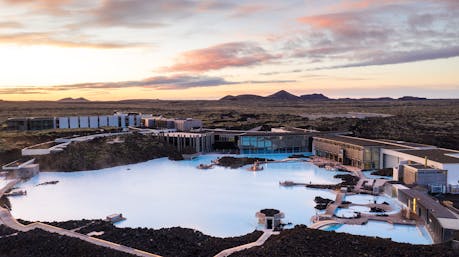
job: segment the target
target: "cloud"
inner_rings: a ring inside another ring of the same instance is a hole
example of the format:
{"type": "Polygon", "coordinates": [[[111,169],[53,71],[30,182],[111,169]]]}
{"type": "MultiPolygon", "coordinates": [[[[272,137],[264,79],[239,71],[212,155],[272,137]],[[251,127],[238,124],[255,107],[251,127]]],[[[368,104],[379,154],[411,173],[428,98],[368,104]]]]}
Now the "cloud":
{"type": "Polygon", "coordinates": [[[299,24],[305,24],[303,31],[286,41],[284,48],[290,58],[300,58],[320,67],[308,69],[308,70],[394,64],[448,58],[456,56],[458,32],[456,28],[459,24],[459,9],[450,8],[455,1],[428,1],[422,2],[410,0],[386,0],[382,1],[362,0],[345,0],[330,8],[334,12],[315,15],[302,16],[296,19],[299,24]],[[345,64],[339,65],[323,65],[330,62],[345,64]]]}
{"type": "Polygon", "coordinates": [[[367,60],[361,62],[351,63],[340,65],[316,68],[311,70],[319,70],[330,69],[345,68],[383,65],[396,64],[414,62],[447,58],[458,57],[459,55],[459,46],[455,46],[451,47],[436,49],[422,49],[411,51],[402,51],[386,53],[377,55],[367,60]]]}
{"type": "Polygon", "coordinates": [[[0,34],[0,44],[6,44],[29,45],[48,45],[61,47],[76,48],[93,48],[104,49],[119,48],[136,47],[141,46],[140,44],[126,43],[115,43],[105,42],[89,41],[86,39],[80,39],[66,40],[58,39],[51,33],[11,33],[9,34],[0,34]]]}
{"type": "Polygon", "coordinates": [[[21,28],[23,27],[21,23],[11,21],[9,22],[0,22],[0,29],[14,29],[21,28]]]}
{"type": "Polygon", "coordinates": [[[36,87],[14,87],[0,88],[0,95],[5,94],[43,94],[47,92],[56,91],[83,90],[114,89],[128,88],[135,87],[148,88],[158,90],[177,90],[201,87],[210,87],[226,85],[247,84],[275,84],[297,82],[294,80],[281,80],[251,81],[228,81],[223,78],[218,77],[204,76],[176,75],[171,76],[157,76],[139,80],[115,82],[103,82],[85,83],[71,84],[36,87]]]}
{"type": "Polygon", "coordinates": [[[8,4],[12,4],[23,5],[31,8],[36,12],[47,13],[55,15],[61,15],[65,13],[65,9],[64,11],[65,6],[77,1],[78,0],[2,0],[8,4]]]}
{"type": "Polygon", "coordinates": [[[234,17],[246,17],[250,15],[264,11],[268,9],[268,6],[265,4],[255,4],[251,3],[253,4],[246,4],[240,5],[235,8],[234,9],[233,13],[229,16],[234,17]]]}
{"type": "Polygon", "coordinates": [[[182,53],[178,58],[176,63],[172,66],[163,68],[164,71],[173,72],[201,72],[221,69],[229,67],[234,67],[249,66],[263,63],[279,57],[268,53],[261,47],[257,44],[252,42],[233,42],[213,46],[206,48],[194,50],[182,53]]]}

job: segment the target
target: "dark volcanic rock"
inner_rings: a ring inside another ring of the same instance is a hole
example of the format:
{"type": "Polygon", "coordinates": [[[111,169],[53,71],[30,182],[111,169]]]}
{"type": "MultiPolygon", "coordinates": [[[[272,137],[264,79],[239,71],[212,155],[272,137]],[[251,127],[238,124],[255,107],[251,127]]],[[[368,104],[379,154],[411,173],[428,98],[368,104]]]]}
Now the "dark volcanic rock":
{"type": "Polygon", "coordinates": [[[92,231],[104,231],[104,234],[97,237],[102,239],[165,256],[174,257],[196,257],[213,256],[223,250],[229,248],[255,241],[261,236],[261,232],[255,231],[246,235],[238,237],[222,238],[214,237],[206,235],[201,232],[191,229],[187,229],[178,227],[158,229],[136,228],[118,228],[107,222],[102,221],[98,221],[93,224],[80,230],[81,233],[88,233],[92,231]]]}
{"type": "Polygon", "coordinates": [[[372,172],[371,175],[384,176],[393,176],[393,169],[391,168],[385,168],[383,169],[379,169],[375,171],[372,172]]]}
{"type": "Polygon", "coordinates": [[[240,158],[228,156],[224,156],[220,158],[219,158],[217,164],[224,167],[229,167],[234,169],[239,168],[246,165],[252,164],[258,161],[263,161],[267,160],[268,161],[272,161],[271,159],[259,158],[254,158],[242,157],[240,158]]]}
{"type": "Polygon", "coordinates": [[[99,246],[94,245],[78,239],[59,235],[53,233],[49,233],[39,229],[36,229],[25,233],[20,232],[14,236],[0,238],[0,257],[132,257],[132,255],[120,252],[99,246]]]}
{"type": "Polygon", "coordinates": [[[64,151],[58,153],[36,157],[42,171],[79,171],[92,170],[142,162],[163,157],[168,157],[173,160],[183,160],[182,154],[177,151],[175,147],[159,140],[155,137],[137,134],[131,134],[120,137],[125,141],[122,143],[110,143],[114,138],[99,138],[86,142],[71,143],[64,151]]]}
{"type": "Polygon", "coordinates": [[[449,245],[416,245],[397,243],[391,241],[387,239],[375,238],[339,233],[308,229],[302,225],[289,230],[284,230],[279,236],[273,236],[266,241],[264,245],[248,249],[240,252],[234,253],[231,257],[263,257],[267,256],[274,257],[355,257],[361,256],[372,257],[402,256],[407,257],[421,256],[426,257],[448,257],[457,256],[449,245]]]}
{"type": "Polygon", "coordinates": [[[319,197],[321,196],[316,196],[314,200],[316,203],[315,209],[322,210],[326,209],[327,205],[334,202],[333,200],[325,198],[319,197]]]}

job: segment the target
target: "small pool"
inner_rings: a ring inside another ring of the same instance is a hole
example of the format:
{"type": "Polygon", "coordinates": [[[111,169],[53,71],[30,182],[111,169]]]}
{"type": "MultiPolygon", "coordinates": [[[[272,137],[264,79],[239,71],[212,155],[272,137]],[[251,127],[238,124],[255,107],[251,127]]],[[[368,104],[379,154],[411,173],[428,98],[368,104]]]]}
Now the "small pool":
{"type": "Polygon", "coordinates": [[[419,227],[411,225],[395,225],[384,222],[374,221],[370,221],[365,225],[349,225],[339,224],[327,226],[321,228],[326,231],[333,231],[341,233],[347,233],[356,235],[360,235],[378,237],[387,238],[392,240],[396,242],[404,243],[419,244],[432,244],[433,242],[431,238],[424,227],[419,227]]]}
{"type": "Polygon", "coordinates": [[[350,218],[355,217],[357,216],[357,212],[365,213],[369,213],[370,212],[370,208],[365,206],[351,206],[348,208],[337,208],[335,212],[335,215],[338,217],[350,218]]]}

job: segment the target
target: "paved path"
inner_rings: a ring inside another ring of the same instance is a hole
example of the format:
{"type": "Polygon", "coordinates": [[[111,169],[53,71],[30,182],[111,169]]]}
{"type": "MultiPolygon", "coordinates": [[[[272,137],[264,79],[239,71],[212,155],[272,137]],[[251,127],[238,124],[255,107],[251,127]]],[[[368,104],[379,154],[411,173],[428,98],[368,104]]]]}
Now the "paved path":
{"type": "Polygon", "coordinates": [[[346,194],[342,192],[338,192],[336,196],[336,197],[335,201],[327,206],[326,211],[324,216],[333,216],[333,215],[338,207],[342,204],[342,201],[345,195],[346,194]]]}
{"type": "MultiPolygon", "coordinates": [[[[20,223],[11,215],[10,211],[0,206],[0,223],[18,231],[25,232],[38,228],[51,233],[56,233],[62,235],[79,239],[87,242],[92,244],[108,248],[122,252],[142,257],[161,257],[161,256],[118,244],[86,235],[69,230],[64,229],[46,224],[38,222],[33,223],[26,225],[20,223]]],[[[18,181],[11,181],[6,185],[2,188],[0,188],[0,196],[9,189],[13,187],[18,181]]]]}
{"type": "Polygon", "coordinates": [[[223,250],[219,253],[213,257],[226,257],[236,252],[237,252],[254,247],[263,245],[266,240],[272,235],[277,235],[280,233],[278,232],[274,232],[270,230],[265,230],[263,234],[254,242],[223,250]]]}
{"type": "Polygon", "coordinates": [[[341,222],[334,220],[323,220],[312,224],[313,225],[308,226],[308,228],[313,229],[318,229],[324,226],[335,224],[341,224],[341,222]]]}

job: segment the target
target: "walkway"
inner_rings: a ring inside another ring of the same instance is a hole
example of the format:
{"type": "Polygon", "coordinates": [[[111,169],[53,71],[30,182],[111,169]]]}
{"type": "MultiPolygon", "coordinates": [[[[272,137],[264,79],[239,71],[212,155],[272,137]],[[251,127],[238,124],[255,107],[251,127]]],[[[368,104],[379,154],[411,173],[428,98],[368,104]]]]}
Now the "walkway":
{"type": "MultiPolygon", "coordinates": [[[[133,248],[111,242],[86,235],[72,231],[42,223],[38,222],[33,223],[26,225],[19,223],[11,214],[8,210],[0,206],[0,224],[3,224],[15,230],[23,232],[27,232],[36,229],[41,229],[47,232],[54,233],[61,235],[79,239],[87,242],[92,244],[108,248],[118,251],[142,257],[161,257],[161,256],[133,248]]],[[[19,181],[15,180],[10,182],[2,188],[0,190],[0,197],[9,189],[13,187],[13,186],[19,181]]]]}
{"type": "Polygon", "coordinates": [[[224,250],[222,251],[213,257],[226,257],[236,252],[237,252],[254,247],[263,245],[268,238],[272,235],[278,235],[279,233],[280,232],[275,232],[271,230],[264,230],[263,235],[254,242],[242,245],[224,250]]]}
{"type": "Polygon", "coordinates": [[[313,229],[318,229],[324,226],[336,224],[341,224],[341,222],[334,220],[323,220],[312,224],[313,225],[308,226],[308,228],[313,229]]]}
{"type": "Polygon", "coordinates": [[[345,195],[345,192],[341,192],[341,191],[337,193],[335,201],[327,206],[325,214],[322,216],[327,216],[332,217],[336,210],[342,203],[342,201],[345,195]]]}

